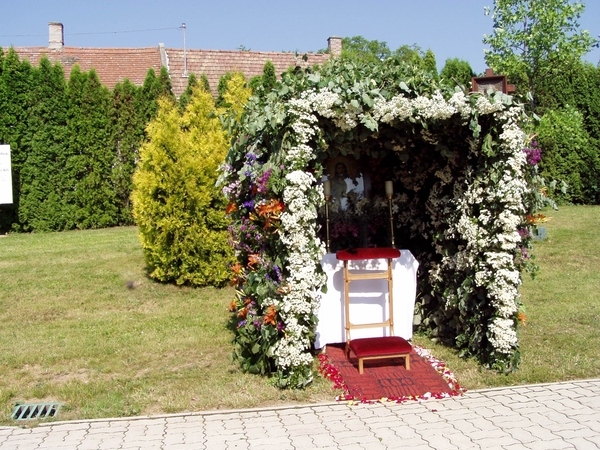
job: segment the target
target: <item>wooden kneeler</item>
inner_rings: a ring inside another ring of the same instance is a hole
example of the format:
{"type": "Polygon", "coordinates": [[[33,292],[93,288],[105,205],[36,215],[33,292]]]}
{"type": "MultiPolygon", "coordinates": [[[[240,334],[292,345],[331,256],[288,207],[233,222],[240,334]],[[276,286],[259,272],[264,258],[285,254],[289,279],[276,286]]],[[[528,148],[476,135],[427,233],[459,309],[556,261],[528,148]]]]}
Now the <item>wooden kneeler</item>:
{"type": "Polygon", "coordinates": [[[410,370],[410,353],[413,347],[404,338],[394,335],[393,312],[393,290],[392,259],[400,256],[400,250],[393,248],[359,248],[350,250],[341,250],[336,253],[337,259],[344,262],[344,291],[345,305],[346,357],[349,358],[351,350],[358,359],[359,374],[364,374],[364,360],[385,359],[400,357],[404,358],[406,370],[410,370]],[[360,280],[375,280],[384,278],[388,283],[389,312],[388,319],[382,322],[363,324],[353,324],[350,317],[350,305],[349,288],[350,282],[360,280]],[[354,273],[349,268],[349,262],[369,259],[387,259],[387,271],[370,271],[366,273],[354,273]],[[351,329],[380,328],[382,327],[389,328],[389,336],[354,339],[351,339],[351,329]]]}

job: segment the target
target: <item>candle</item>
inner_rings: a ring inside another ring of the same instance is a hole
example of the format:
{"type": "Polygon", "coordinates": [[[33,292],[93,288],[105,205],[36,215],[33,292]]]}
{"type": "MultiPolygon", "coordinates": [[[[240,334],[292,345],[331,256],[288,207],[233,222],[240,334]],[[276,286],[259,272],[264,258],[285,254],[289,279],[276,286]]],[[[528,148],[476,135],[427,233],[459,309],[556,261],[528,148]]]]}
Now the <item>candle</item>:
{"type": "Polygon", "coordinates": [[[327,196],[331,196],[331,182],[328,180],[327,180],[323,182],[324,188],[324,195],[327,196]]]}
{"type": "Polygon", "coordinates": [[[389,181],[385,181],[385,189],[386,195],[390,196],[393,195],[393,183],[390,179],[389,181]]]}

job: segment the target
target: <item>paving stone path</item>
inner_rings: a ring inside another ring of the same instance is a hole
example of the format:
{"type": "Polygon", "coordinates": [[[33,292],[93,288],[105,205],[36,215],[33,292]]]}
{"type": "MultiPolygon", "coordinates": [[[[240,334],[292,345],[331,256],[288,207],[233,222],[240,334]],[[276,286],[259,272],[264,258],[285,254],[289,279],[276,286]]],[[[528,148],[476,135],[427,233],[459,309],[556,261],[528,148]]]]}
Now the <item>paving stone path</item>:
{"type": "Polygon", "coordinates": [[[0,427],[0,450],[30,450],[55,449],[90,450],[168,450],[191,449],[195,450],[266,449],[286,450],[319,449],[369,450],[373,449],[452,450],[486,449],[493,450],[600,449],[600,379],[471,391],[461,397],[399,404],[383,403],[350,405],[345,403],[320,404],[292,407],[196,413],[147,417],[47,423],[34,428],[0,427]]]}

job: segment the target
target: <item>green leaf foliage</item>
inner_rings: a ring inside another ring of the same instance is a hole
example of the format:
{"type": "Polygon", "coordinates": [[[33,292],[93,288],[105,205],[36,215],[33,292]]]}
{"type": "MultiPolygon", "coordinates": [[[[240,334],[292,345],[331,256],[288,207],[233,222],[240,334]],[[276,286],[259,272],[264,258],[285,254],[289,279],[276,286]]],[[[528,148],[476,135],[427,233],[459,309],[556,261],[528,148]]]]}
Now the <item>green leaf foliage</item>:
{"type": "Polygon", "coordinates": [[[268,60],[263,67],[262,84],[265,91],[268,92],[275,88],[278,82],[275,71],[275,67],[272,62],[268,60]]]}
{"type": "Polygon", "coordinates": [[[69,122],[67,127],[68,139],[68,158],[65,170],[69,191],[65,196],[70,209],[71,218],[76,228],[100,228],[119,224],[115,189],[112,183],[112,174],[113,154],[109,149],[111,140],[109,113],[110,103],[110,93],[106,87],[102,86],[95,70],[82,74],[76,65],[71,74],[68,85],[67,94],[69,105],[69,122]]]}
{"type": "Polygon", "coordinates": [[[405,63],[418,68],[424,68],[423,54],[422,50],[418,45],[414,44],[412,45],[403,45],[401,46],[393,52],[393,55],[405,63]]]}
{"type": "Polygon", "coordinates": [[[33,133],[30,149],[20,171],[21,194],[20,192],[19,219],[24,231],[40,231],[63,230],[69,228],[70,222],[64,201],[65,187],[62,174],[65,166],[67,113],[66,106],[66,85],[63,71],[60,65],[53,66],[47,58],[43,58],[38,68],[33,69],[33,88],[30,95],[38,101],[31,104],[29,126],[33,133]]]}
{"type": "Polygon", "coordinates": [[[567,190],[564,194],[560,188],[560,183],[556,188],[550,187],[550,194],[558,203],[597,204],[600,200],[600,155],[597,146],[593,146],[583,123],[583,115],[571,107],[563,110],[549,110],[543,116],[537,129],[539,145],[542,149],[542,159],[540,165],[541,175],[546,179],[567,183],[567,190]]]}
{"type": "Polygon", "coordinates": [[[438,73],[437,64],[436,60],[435,55],[431,49],[428,49],[423,59],[423,67],[425,71],[431,74],[433,78],[437,80],[439,78],[438,73]]]}
{"type": "Polygon", "coordinates": [[[21,229],[18,216],[21,189],[20,172],[27,158],[31,143],[32,131],[28,126],[30,114],[33,69],[27,60],[21,62],[16,52],[11,48],[4,58],[3,69],[0,78],[0,142],[11,146],[13,193],[13,205],[0,205],[0,229],[5,231],[11,228],[17,230],[21,229]]]}
{"type": "Polygon", "coordinates": [[[11,145],[13,192],[13,205],[0,205],[0,231],[41,231],[92,228],[133,223],[130,199],[133,172],[139,156],[138,150],[145,137],[145,125],[156,113],[158,96],[164,94],[173,98],[167,72],[162,71],[159,78],[150,69],[143,87],[138,88],[127,80],[116,85],[112,92],[102,86],[95,72],[82,73],[77,65],[73,68],[67,84],[61,64],[52,65],[47,58],[42,58],[38,67],[32,68],[27,60],[21,61],[12,48],[5,57],[0,50],[0,143],[11,145]]]}
{"type": "Polygon", "coordinates": [[[585,54],[593,47],[598,45],[598,39],[592,37],[587,30],[579,30],[579,19],[586,6],[581,2],[565,0],[495,0],[492,15],[494,31],[492,35],[484,35],[483,43],[491,47],[485,50],[485,58],[488,65],[497,73],[507,74],[517,84],[518,92],[529,92],[532,96],[531,108],[535,108],[536,86],[539,80],[550,76],[550,69],[567,67],[573,59],[578,59],[585,54]]]}
{"type": "Polygon", "coordinates": [[[193,89],[198,86],[198,80],[195,74],[193,73],[188,76],[188,82],[185,91],[181,95],[179,99],[179,104],[181,111],[185,110],[186,107],[190,100],[192,93],[193,89]]]}
{"type": "Polygon", "coordinates": [[[140,150],[140,164],[134,176],[134,189],[132,194],[134,216],[138,225],[146,262],[151,277],[161,281],[200,286],[225,284],[230,278],[229,267],[233,260],[233,252],[228,243],[227,222],[225,216],[225,199],[215,187],[217,169],[222,162],[227,148],[227,140],[215,111],[214,100],[209,92],[196,87],[185,110],[182,114],[176,104],[167,98],[160,100],[158,114],[148,127],[149,140],[140,150]]]}
{"type": "Polygon", "coordinates": [[[368,40],[362,36],[355,36],[353,37],[346,37],[342,39],[342,58],[358,62],[376,62],[385,59],[393,54],[385,41],[368,40]]]}
{"type": "Polygon", "coordinates": [[[133,224],[132,208],[130,198],[132,187],[132,178],[139,156],[139,149],[144,140],[144,129],[146,124],[136,108],[136,98],[140,89],[126,79],[123,83],[118,83],[112,91],[112,103],[109,109],[111,131],[110,142],[113,158],[111,177],[115,192],[115,199],[118,209],[117,219],[119,224],[124,225],[133,224]]]}
{"type": "Polygon", "coordinates": [[[456,86],[460,87],[465,93],[470,87],[472,82],[472,78],[476,75],[467,61],[456,58],[448,58],[440,74],[441,79],[443,83],[453,87],[456,86]]]}
{"type": "Polygon", "coordinates": [[[226,101],[224,98],[225,93],[227,90],[227,84],[233,75],[233,72],[228,72],[220,77],[217,90],[218,95],[216,102],[216,107],[223,108],[227,106],[226,101]]]}

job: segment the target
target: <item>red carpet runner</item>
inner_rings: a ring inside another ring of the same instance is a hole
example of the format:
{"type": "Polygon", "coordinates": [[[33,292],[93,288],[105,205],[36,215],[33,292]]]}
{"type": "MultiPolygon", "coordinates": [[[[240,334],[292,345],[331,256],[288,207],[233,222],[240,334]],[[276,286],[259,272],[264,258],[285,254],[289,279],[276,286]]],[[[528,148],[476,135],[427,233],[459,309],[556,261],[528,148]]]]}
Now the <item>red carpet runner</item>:
{"type": "Polygon", "coordinates": [[[446,368],[444,363],[434,358],[424,349],[417,347],[413,347],[410,364],[410,371],[405,369],[402,358],[382,360],[364,361],[364,372],[361,376],[358,371],[356,358],[352,356],[349,362],[344,355],[344,344],[327,344],[325,353],[319,356],[321,374],[332,381],[335,388],[343,389],[343,394],[338,396],[338,400],[353,400],[365,402],[383,400],[399,402],[432,398],[443,398],[452,396],[461,395],[464,391],[456,381],[452,373],[446,368]]]}

